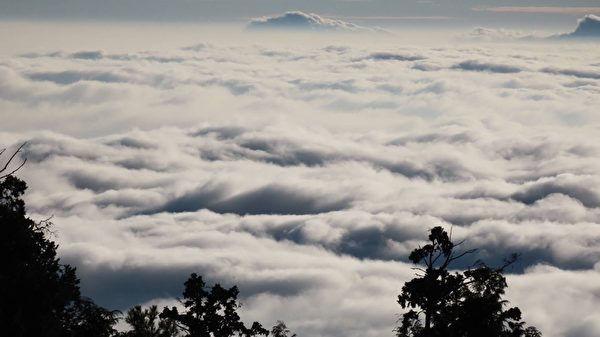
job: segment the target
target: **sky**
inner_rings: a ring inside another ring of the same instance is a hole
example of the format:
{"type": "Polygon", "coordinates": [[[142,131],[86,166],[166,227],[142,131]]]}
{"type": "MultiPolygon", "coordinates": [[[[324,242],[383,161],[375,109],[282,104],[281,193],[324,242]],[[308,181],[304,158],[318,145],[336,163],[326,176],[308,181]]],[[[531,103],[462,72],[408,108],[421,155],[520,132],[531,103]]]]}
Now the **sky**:
{"type": "Polygon", "coordinates": [[[495,25],[510,24],[532,28],[543,26],[560,27],[572,23],[573,19],[584,14],[600,14],[600,6],[596,0],[575,0],[567,2],[556,0],[501,1],[495,0],[352,0],[170,0],[107,0],[103,1],[87,0],[22,0],[18,1],[2,0],[0,4],[0,17],[5,19],[46,20],[95,20],[189,22],[203,23],[208,22],[242,22],[251,17],[275,14],[292,10],[296,10],[328,16],[351,18],[355,21],[361,21],[393,26],[432,25],[458,26],[487,24],[495,25]]]}
{"type": "MultiPolygon", "coordinates": [[[[84,294],[107,308],[124,310],[136,304],[173,305],[187,277],[196,271],[209,282],[240,286],[243,319],[271,326],[281,319],[300,336],[329,337],[390,337],[402,310],[395,300],[404,282],[415,276],[407,254],[425,240],[429,229],[440,224],[470,248],[480,248],[475,256],[495,265],[514,251],[523,256],[508,272],[508,301],[522,309],[525,320],[550,337],[590,337],[600,335],[600,219],[600,44],[600,18],[580,9],[570,9],[570,14],[556,14],[558,2],[490,2],[276,1],[139,2],[133,1],[95,2],[58,0],[53,2],[0,2],[0,144],[12,150],[25,141],[26,166],[18,173],[30,186],[25,198],[32,219],[52,218],[62,261],[76,266],[84,294]],[[405,17],[394,22],[420,22],[411,26],[380,26],[380,15],[405,17]],[[439,16],[458,16],[465,25],[442,30],[439,16]]],[[[595,6],[582,0],[568,6],[595,6]]],[[[472,259],[455,266],[463,269],[472,259]]]]}

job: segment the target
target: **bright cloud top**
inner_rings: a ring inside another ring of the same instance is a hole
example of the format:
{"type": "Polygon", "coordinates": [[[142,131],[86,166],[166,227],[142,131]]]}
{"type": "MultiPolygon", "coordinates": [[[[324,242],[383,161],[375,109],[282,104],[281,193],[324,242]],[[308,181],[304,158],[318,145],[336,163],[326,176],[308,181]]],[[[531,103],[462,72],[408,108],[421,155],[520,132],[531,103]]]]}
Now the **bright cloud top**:
{"type": "Polygon", "coordinates": [[[566,37],[581,38],[600,38],[600,17],[595,15],[589,14],[591,15],[587,15],[578,21],[577,29],[571,33],[565,35],[566,37]]]}
{"type": "Polygon", "coordinates": [[[556,35],[545,36],[538,33],[534,33],[519,31],[508,29],[494,29],[483,27],[475,27],[468,37],[475,40],[506,41],[514,40],[531,41],[545,39],[549,39],[553,40],[558,39],[578,39],[582,41],[595,42],[595,40],[600,38],[600,17],[592,14],[588,14],[578,20],[576,28],[570,32],[556,35]]]}
{"type": "Polygon", "coordinates": [[[0,144],[17,144],[27,139],[28,166],[21,173],[31,187],[27,197],[29,211],[38,219],[54,214],[62,258],[78,266],[86,294],[109,306],[123,309],[135,303],[174,300],[190,272],[199,272],[212,281],[239,285],[244,297],[244,318],[271,324],[273,319],[284,319],[293,330],[308,336],[390,336],[400,308],[394,301],[403,283],[414,275],[405,256],[424,239],[430,226],[452,227],[455,238],[467,238],[466,246],[481,248],[476,257],[494,264],[513,251],[524,255],[509,277],[509,300],[523,309],[526,321],[539,327],[547,337],[599,335],[597,309],[600,278],[600,160],[600,114],[600,75],[597,52],[584,45],[436,46],[432,48],[342,43],[319,45],[223,45],[202,43],[178,50],[124,53],[107,50],[62,51],[1,58],[0,63],[0,106],[6,131],[0,133],[0,144]]]}
{"type": "Polygon", "coordinates": [[[310,31],[333,32],[357,32],[368,33],[383,32],[383,29],[365,27],[341,20],[328,18],[323,17],[313,13],[306,13],[298,11],[290,11],[279,15],[262,17],[251,19],[247,25],[247,30],[291,30],[310,31]]]}

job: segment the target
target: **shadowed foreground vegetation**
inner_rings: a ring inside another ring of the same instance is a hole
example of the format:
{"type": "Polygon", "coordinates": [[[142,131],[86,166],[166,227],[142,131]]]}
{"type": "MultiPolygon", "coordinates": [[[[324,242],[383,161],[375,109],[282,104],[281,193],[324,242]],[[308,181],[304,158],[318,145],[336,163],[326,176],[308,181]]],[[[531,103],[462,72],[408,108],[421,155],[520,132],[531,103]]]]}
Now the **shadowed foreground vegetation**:
{"type": "Polygon", "coordinates": [[[506,279],[502,274],[504,269],[516,261],[517,255],[510,256],[501,267],[492,268],[479,261],[474,267],[462,272],[450,272],[449,268],[452,262],[476,251],[471,249],[460,253],[455,252],[456,246],[442,227],[434,227],[430,232],[429,243],[412,251],[409,260],[420,267],[413,268],[418,271],[415,278],[405,283],[397,301],[402,307],[409,310],[402,316],[401,324],[396,330],[398,337],[475,337],[487,336],[508,337],[540,337],[541,333],[534,327],[525,327],[525,323],[521,320],[521,311],[516,307],[505,309],[508,302],[502,299],[507,286],[506,279]]]}
{"type": "MultiPolygon", "coordinates": [[[[100,307],[91,300],[81,295],[75,267],[61,263],[57,255],[57,245],[50,239],[52,223],[47,220],[37,222],[27,217],[23,197],[27,184],[13,175],[23,163],[11,171],[8,166],[15,157],[15,152],[0,169],[0,254],[4,259],[4,267],[0,273],[0,324],[3,336],[24,337],[170,337],[178,336],[203,337],[257,336],[295,337],[283,321],[277,321],[270,331],[257,322],[248,327],[242,322],[238,312],[241,304],[238,300],[239,290],[236,286],[225,288],[218,284],[208,287],[201,276],[194,274],[186,281],[179,307],[165,308],[161,311],[155,305],[145,308],[136,305],[125,314],[100,307]],[[129,327],[129,331],[116,331],[115,324],[122,318],[129,327]]],[[[405,311],[395,331],[397,337],[538,337],[542,335],[535,327],[527,327],[521,319],[521,312],[517,307],[507,308],[507,301],[502,299],[507,284],[502,272],[518,258],[512,255],[501,267],[493,268],[479,262],[464,272],[450,272],[451,263],[475,251],[456,252],[456,246],[441,226],[431,229],[428,244],[414,250],[408,258],[416,265],[417,276],[404,284],[397,301],[405,311]]]]}

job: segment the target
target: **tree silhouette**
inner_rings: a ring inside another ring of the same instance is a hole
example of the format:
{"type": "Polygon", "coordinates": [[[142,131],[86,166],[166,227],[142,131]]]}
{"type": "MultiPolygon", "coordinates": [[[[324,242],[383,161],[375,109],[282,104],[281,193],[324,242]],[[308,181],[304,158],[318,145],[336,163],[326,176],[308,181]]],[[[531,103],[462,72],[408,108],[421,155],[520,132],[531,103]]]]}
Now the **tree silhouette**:
{"type": "MultiPolygon", "coordinates": [[[[75,268],[61,264],[56,255],[57,244],[47,238],[52,224],[48,221],[35,222],[26,216],[25,203],[21,198],[27,187],[26,183],[12,175],[23,165],[25,161],[11,172],[9,165],[23,145],[0,168],[0,256],[4,259],[0,272],[0,325],[3,336],[19,337],[90,336],[108,336],[113,333],[112,326],[115,322],[116,312],[110,312],[97,306],[90,300],[81,297],[75,268]]],[[[0,149],[0,156],[6,151],[0,149]]]]}
{"type": "Polygon", "coordinates": [[[291,334],[293,335],[289,336],[290,332],[286,325],[283,321],[277,321],[275,325],[272,327],[271,334],[272,337],[296,337],[296,334],[291,334]]]}
{"type": "Polygon", "coordinates": [[[240,321],[240,317],[236,311],[240,306],[237,298],[239,291],[236,286],[229,289],[224,288],[217,284],[212,287],[209,292],[205,287],[205,283],[201,277],[194,273],[190,277],[185,283],[185,287],[182,303],[187,311],[181,314],[176,307],[169,308],[165,307],[160,317],[164,319],[170,319],[176,322],[179,328],[185,332],[188,337],[220,337],[243,336],[247,337],[261,335],[268,336],[268,330],[264,329],[260,323],[254,322],[249,329],[240,321]]]}
{"type": "Polygon", "coordinates": [[[107,337],[114,336],[117,332],[114,327],[118,320],[119,311],[110,311],[97,305],[89,298],[80,297],[75,300],[67,310],[66,320],[63,325],[65,332],[64,336],[79,337],[107,337]]]}
{"type": "Polygon", "coordinates": [[[177,328],[175,322],[169,319],[161,319],[159,316],[159,312],[156,305],[153,305],[146,309],[142,309],[142,306],[137,305],[130,309],[129,309],[125,318],[125,322],[129,324],[133,330],[122,333],[119,337],[174,337],[177,333],[177,328]]]}
{"type": "Polygon", "coordinates": [[[503,270],[516,261],[518,255],[512,255],[500,268],[491,268],[481,262],[477,262],[475,266],[463,272],[449,272],[451,263],[475,251],[469,250],[456,254],[455,249],[458,244],[454,244],[442,227],[435,227],[430,232],[429,243],[414,250],[408,258],[419,267],[414,267],[418,271],[417,277],[405,283],[397,301],[404,309],[410,308],[402,317],[401,324],[396,330],[397,337],[540,337],[541,333],[534,327],[525,327],[525,323],[521,320],[521,311],[516,307],[505,309],[508,302],[502,299],[507,285],[503,270]]]}

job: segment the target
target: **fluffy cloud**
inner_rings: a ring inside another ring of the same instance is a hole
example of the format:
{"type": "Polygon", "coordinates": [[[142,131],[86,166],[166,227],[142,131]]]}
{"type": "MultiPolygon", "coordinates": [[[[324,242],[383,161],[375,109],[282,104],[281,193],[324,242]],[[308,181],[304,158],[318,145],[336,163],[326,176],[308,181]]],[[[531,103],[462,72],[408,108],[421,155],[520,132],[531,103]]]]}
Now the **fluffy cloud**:
{"type": "MultiPolygon", "coordinates": [[[[593,14],[588,14],[578,20],[575,30],[570,32],[556,35],[543,35],[539,33],[525,32],[508,29],[498,29],[482,27],[476,27],[466,38],[471,40],[496,41],[534,41],[544,39],[556,40],[557,39],[577,39],[585,41],[591,39],[595,39],[600,38],[600,17],[593,14]]],[[[514,12],[519,12],[519,7],[502,7],[496,9],[507,9],[507,12],[514,8],[514,12]]],[[[548,7],[559,13],[563,13],[563,9],[559,7],[548,7]]],[[[594,9],[599,8],[587,8],[581,7],[576,9],[589,12],[594,9]]],[[[555,13],[551,11],[545,12],[538,13],[555,13]]],[[[531,7],[522,7],[523,10],[531,7]]],[[[564,9],[568,11],[568,7],[564,9]]],[[[530,8],[535,9],[535,7],[530,8]]]]}
{"type": "Polygon", "coordinates": [[[323,17],[313,13],[306,13],[298,11],[289,11],[280,15],[260,17],[251,19],[247,25],[247,30],[289,30],[343,32],[361,32],[366,33],[385,32],[382,29],[365,27],[361,26],[341,20],[323,17]]]}
{"type": "Polygon", "coordinates": [[[580,19],[576,28],[573,32],[564,35],[561,37],[576,38],[600,38],[600,17],[592,14],[589,14],[580,19]]]}
{"type": "MultiPolygon", "coordinates": [[[[209,281],[240,285],[244,303],[244,318],[270,324],[282,318],[299,334],[319,336],[389,336],[401,310],[394,300],[404,282],[414,275],[406,258],[435,224],[452,228],[454,237],[480,249],[475,256],[494,264],[513,251],[522,253],[522,260],[509,272],[509,300],[522,308],[529,323],[539,326],[547,337],[598,335],[597,290],[600,231],[600,140],[598,136],[600,81],[596,75],[598,53],[583,45],[520,45],[518,50],[499,46],[403,47],[383,43],[370,46],[337,43],[287,47],[274,44],[239,43],[233,46],[204,43],[177,50],[125,53],[106,50],[63,51],[4,57],[0,60],[0,106],[4,131],[0,133],[0,144],[13,145],[27,140],[28,164],[20,173],[30,186],[27,196],[29,211],[36,219],[54,215],[62,260],[79,266],[84,292],[109,307],[123,309],[138,303],[173,301],[189,272],[201,272],[209,281]]],[[[465,260],[458,269],[474,261],[465,260]]]]}
{"type": "MultiPolygon", "coordinates": [[[[536,38],[536,36],[529,33],[515,30],[500,28],[501,29],[484,27],[479,26],[474,28],[465,38],[468,40],[483,41],[504,41],[519,40],[532,39],[536,38]]],[[[539,35],[537,38],[542,38],[539,35]]]]}

